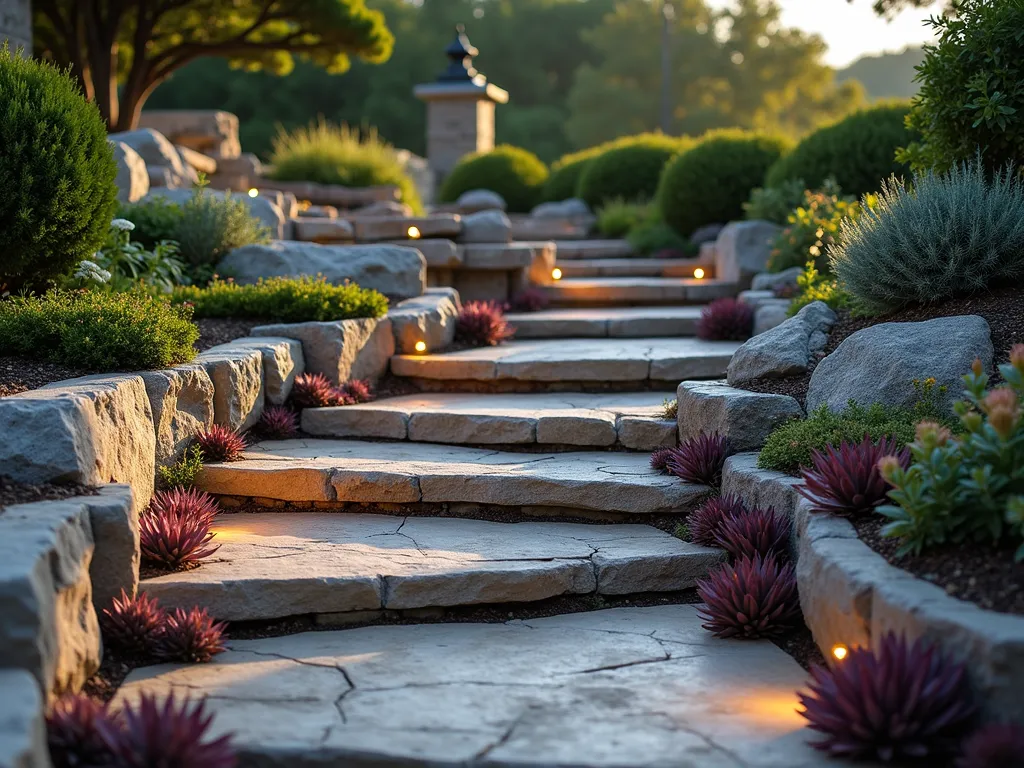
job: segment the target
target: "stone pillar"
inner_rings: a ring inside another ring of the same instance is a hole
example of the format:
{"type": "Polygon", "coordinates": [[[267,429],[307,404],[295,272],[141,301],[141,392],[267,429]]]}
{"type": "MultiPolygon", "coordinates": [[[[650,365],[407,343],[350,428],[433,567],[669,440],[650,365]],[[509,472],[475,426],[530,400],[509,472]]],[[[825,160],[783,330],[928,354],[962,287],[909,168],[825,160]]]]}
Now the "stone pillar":
{"type": "Polygon", "coordinates": [[[427,161],[438,186],[463,155],[493,149],[495,132],[495,106],[508,102],[508,92],[486,81],[486,77],[472,68],[472,57],[479,53],[471,44],[460,24],[455,39],[445,52],[449,59],[449,66],[435,82],[419,85],[414,90],[415,96],[427,103],[427,161]]]}
{"type": "Polygon", "coordinates": [[[7,41],[13,52],[22,47],[27,55],[31,55],[32,49],[31,0],[0,0],[0,47],[7,41]]]}

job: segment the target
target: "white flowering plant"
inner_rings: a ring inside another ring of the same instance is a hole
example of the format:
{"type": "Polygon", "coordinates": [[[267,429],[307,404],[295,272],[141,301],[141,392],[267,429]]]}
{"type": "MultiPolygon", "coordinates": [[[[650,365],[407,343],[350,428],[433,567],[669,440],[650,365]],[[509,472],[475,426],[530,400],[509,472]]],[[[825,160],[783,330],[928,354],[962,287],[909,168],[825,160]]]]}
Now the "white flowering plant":
{"type": "Polygon", "coordinates": [[[130,220],[116,217],[111,223],[106,240],[101,250],[96,252],[92,260],[87,260],[80,263],[74,275],[76,280],[89,285],[105,284],[116,290],[125,290],[141,284],[165,293],[170,292],[177,285],[188,284],[184,263],[179,257],[178,243],[169,240],[159,241],[151,251],[130,240],[135,226],[130,220]]]}

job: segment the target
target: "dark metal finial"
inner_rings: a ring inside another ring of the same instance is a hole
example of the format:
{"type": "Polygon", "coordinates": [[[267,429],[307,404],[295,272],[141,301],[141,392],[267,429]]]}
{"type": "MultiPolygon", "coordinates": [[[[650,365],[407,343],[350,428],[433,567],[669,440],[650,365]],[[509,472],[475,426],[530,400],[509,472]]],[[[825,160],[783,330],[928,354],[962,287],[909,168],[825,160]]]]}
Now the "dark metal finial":
{"type": "Polygon", "coordinates": [[[444,51],[450,62],[446,69],[438,78],[440,82],[463,81],[471,81],[479,73],[474,69],[472,59],[480,53],[471,43],[465,33],[465,26],[459,23],[456,27],[456,34],[455,38],[444,51]]]}

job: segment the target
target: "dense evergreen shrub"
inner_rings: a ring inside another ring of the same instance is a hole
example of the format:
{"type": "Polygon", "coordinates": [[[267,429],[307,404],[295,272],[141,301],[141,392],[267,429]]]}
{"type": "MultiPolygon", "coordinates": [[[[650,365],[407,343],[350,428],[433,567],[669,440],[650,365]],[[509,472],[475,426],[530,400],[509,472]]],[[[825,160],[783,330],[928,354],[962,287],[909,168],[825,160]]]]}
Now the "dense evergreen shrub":
{"type": "Polygon", "coordinates": [[[132,240],[139,243],[147,249],[152,249],[164,241],[177,240],[181,227],[183,216],[183,211],[180,205],[162,196],[155,197],[134,203],[123,203],[118,206],[118,217],[133,223],[135,228],[132,232],[132,240]]]}
{"type": "Polygon", "coordinates": [[[934,15],[929,22],[937,33],[938,43],[925,47],[924,59],[918,68],[920,89],[911,109],[909,124],[921,134],[921,142],[911,145],[904,156],[916,170],[946,170],[955,163],[971,161],[978,153],[988,171],[1000,169],[1010,162],[1021,163],[1024,158],[1024,4],[1018,0],[963,0],[957,3],[955,15],[934,15]]]}
{"type": "Polygon", "coordinates": [[[322,119],[317,122],[288,132],[281,129],[273,142],[271,178],[283,181],[306,181],[360,188],[381,185],[399,186],[403,203],[409,204],[415,213],[422,213],[422,204],[416,186],[406,172],[393,147],[385,142],[372,130],[363,135],[357,130],[344,125],[333,125],[322,119]]]}
{"type": "Polygon", "coordinates": [[[913,189],[896,179],[886,183],[874,209],[864,211],[858,219],[843,221],[837,244],[828,250],[833,273],[852,295],[857,305],[868,312],[881,312],[912,303],[930,303],[954,296],[973,294],[998,285],[1018,284],[1024,274],[1024,184],[1014,169],[997,172],[991,179],[978,163],[954,166],[948,173],[940,175],[930,172],[915,177],[913,189]]]}
{"type": "Polygon", "coordinates": [[[537,156],[527,150],[509,145],[501,145],[488,152],[464,156],[444,180],[439,192],[440,202],[454,202],[465,192],[476,189],[487,189],[497,193],[503,197],[510,212],[528,212],[541,201],[542,188],[548,177],[547,167],[537,156]]]}
{"type": "Polygon", "coordinates": [[[689,146],[692,140],[655,133],[649,133],[624,138],[608,145],[585,165],[578,183],[576,193],[594,209],[609,201],[620,198],[630,201],[654,200],[662,170],[669,160],[689,146]]]}
{"type": "Polygon", "coordinates": [[[364,289],[354,284],[334,285],[321,278],[305,277],[299,278],[269,278],[254,285],[240,285],[231,281],[213,280],[207,287],[183,286],[176,288],[170,298],[176,304],[191,304],[196,318],[217,317],[266,319],[280,322],[332,321],[355,318],[380,317],[387,313],[388,299],[375,290],[364,289]]]}
{"type": "Polygon", "coordinates": [[[783,137],[757,134],[734,130],[710,132],[693,147],[673,158],[664,169],[657,192],[657,198],[663,219],[679,233],[686,235],[707,224],[724,223],[743,217],[743,205],[750,197],[752,190],[761,184],[767,171],[791,146],[783,137]]]}
{"type": "Polygon", "coordinates": [[[576,197],[580,178],[590,160],[594,158],[604,150],[605,145],[599,145],[584,150],[566,155],[553,163],[550,169],[550,173],[542,188],[542,197],[544,201],[555,202],[576,197]]]}
{"type": "Polygon", "coordinates": [[[828,177],[833,177],[845,192],[857,196],[878,191],[883,181],[891,176],[905,173],[907,167],[896,159],[897,150],[910,142],[913,135],[904,123],[909,108],[905,103],[883,105],[856,112],[833,124],[817,130],[803,139],[791,152],[780,159],[769,170],[765,179],[766,186],[776,187],[788,180],[803,179],[811,189],[820,187],[828,177]]]}
{"type": "Polygon", "coordinates": [[[782,182],[778,187],[759,187],[752,190],[749,201],[743,204],[746,220],[763,220],[782,225],[786,224],[791,213],[803,202],[806,185],[802,179],[792,179],[782,182]]]}
{"type": "Polygon", "coordinates": [[[610,238],[623,238],[650,218],[653,212],[650,204],[631,202],[618,198],[608,202],[597,211],[596,229],[602,236],[610,238]]]}
{"type": "Polygon", "coordinates": [[[198,328],[191,321],[191,308],[171,305],[166,301],[140,292],[115,293],[88,290],[70,291],[52,290],[41,296],[16,296],[0,301],[0,348],[7,354],[47,360],[66,366],[99,372],[126,371],[163,368],[188,361],[196,355],[193,346],[199,335],[198,328]]]}
{"type": "Polygon", "coordinates": [[[86,101],[71,78],[51,65],[32,59],[23,59],[5,48],[0,49],[0,255],[0,288],[13,291],[23,286],[40,286],[52,279],[67,274],[77,263],[90,257],[104,241],[115,207],[117,170],[103,121],[95,105],[86,101]]]}

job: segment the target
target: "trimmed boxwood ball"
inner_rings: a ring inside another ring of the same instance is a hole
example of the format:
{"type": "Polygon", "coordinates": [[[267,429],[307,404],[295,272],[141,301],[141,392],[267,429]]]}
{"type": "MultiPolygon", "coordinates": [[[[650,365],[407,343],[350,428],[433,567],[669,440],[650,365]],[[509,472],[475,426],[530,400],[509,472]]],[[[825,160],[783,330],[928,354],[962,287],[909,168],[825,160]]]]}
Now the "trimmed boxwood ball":
{"type": "Polygon", "coordinates": [[[905,103],[895,103],[858,111],[831,125],[822,128],[807,136],[788,154],[780,159],[769,169],[765,179],[765,187],[775,187],[794,179],[802,179],[810,189],[819,188],[828,177],[834,178],[843,192],[857,197],[878,191],[883,180],[907,173],[907,167],[895,159],[897,149],[907,146],[913,139],[913,133],[905,127],[905,120],[910,107],[905,103]]]}
{"type": "Polygon", "coordinates": [[[77,263],[92,256],[104,242],[115,209],[117,168],[103,121],[96,106],[86,101],[71,78],[51,65],[31,59],[23,59],[8,50],[0,49],[0,164],[0,254],[0,289],[16,291],[23,287],[42,287],[46,281],[69,273],[77,263]]]}
{"type": "Polygon", "coordinates": [[[594,209],[614,199],[633,201],[653,200],[663,168],[675,156],[690,146],[692,140],[687,137],[672,137],[656,133],[648,133],[621,139],[611,144],[585,165],[576,190],[578,196],[585,200],[594,209]]]}
{"type": "Polygon", "coordinates": [[[700,227],[709,224],[722,223],[743,218],[743,205],[750,197],[752,190],[760,186],[768,169],[791,147],[787,139],[778,136],[758,134],[735,130],[710,132],[696,145],[671,160],[664,169],[657,192],[657,200],[663,219],[679,233],[687,236],[700,227]]]}
{"type": "Polygon", "coordinates": [[[538,157],[527,150],[509,145],[501,145],[488,152],[472,154],[463,157],[445,179],[439,192],[440,202],[455,202],[463,193],[476,189],[486,189],[496,192],[504,198],[510,212],[528,212],[541,201],[542,186],[548,177],[548,169],[538,157]]]}
{"type": "Polygon", "coordinates": [[[571,198],[576,197],[578,193],[579,180],[590,161],[604,150],[605,145],[599,145],[584,150],[566,155],[553,163],[550,169],[550,173],[543,187],[542,194],[543,200],[547,202],[557,202],[571,198]]]}

